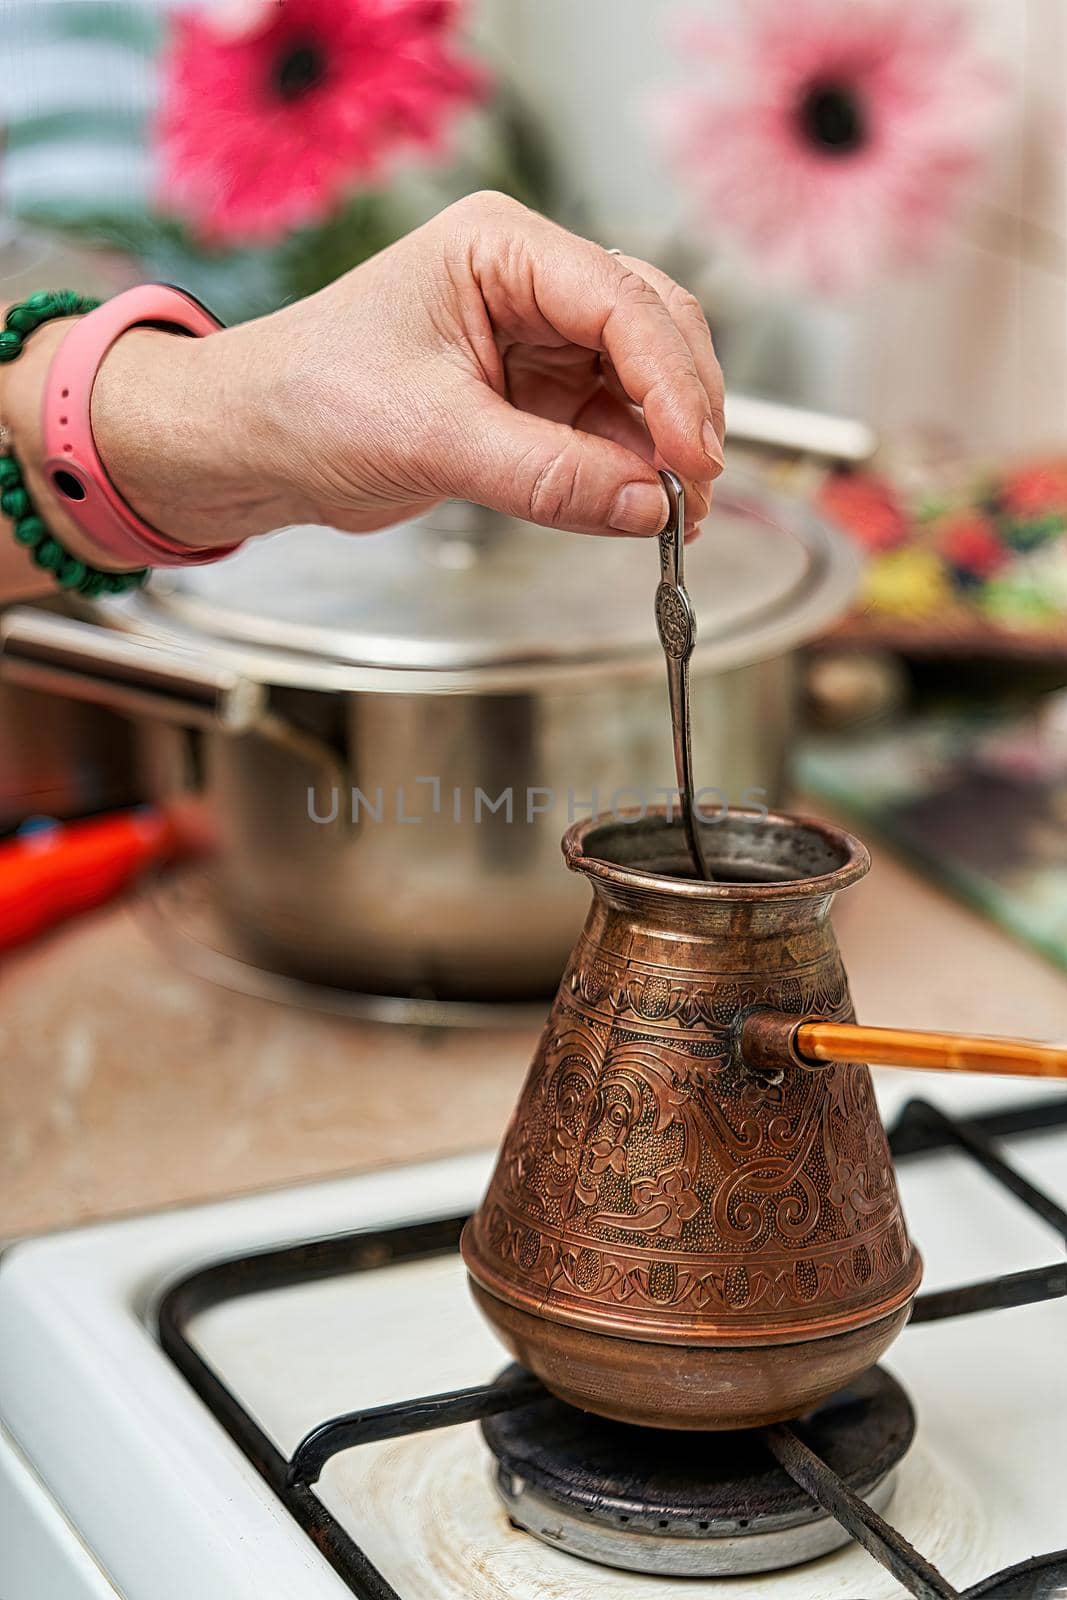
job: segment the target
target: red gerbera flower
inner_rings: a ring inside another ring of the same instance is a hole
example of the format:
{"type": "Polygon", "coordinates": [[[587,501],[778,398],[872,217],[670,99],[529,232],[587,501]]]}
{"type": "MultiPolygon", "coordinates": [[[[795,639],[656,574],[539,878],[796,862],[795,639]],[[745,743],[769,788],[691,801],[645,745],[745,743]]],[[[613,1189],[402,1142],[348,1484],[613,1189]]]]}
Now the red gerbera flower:
{"type": "Polygon", "coordinates": [[[200,12],[176,14],[163,66],[163,88],[158,133],[162,162],[161,187],[163,203],[188,219],[201,234],[217,241],[273,241],[295,227],[323,219],[354,186],[380,177],[390,158],[411,146],[439,155],[450,114],[482,93],[485,81],[482,71],[452,53],[449,32],[456,10],[455,0],[280,0],[254,27],[237,33],[200,12]]]}

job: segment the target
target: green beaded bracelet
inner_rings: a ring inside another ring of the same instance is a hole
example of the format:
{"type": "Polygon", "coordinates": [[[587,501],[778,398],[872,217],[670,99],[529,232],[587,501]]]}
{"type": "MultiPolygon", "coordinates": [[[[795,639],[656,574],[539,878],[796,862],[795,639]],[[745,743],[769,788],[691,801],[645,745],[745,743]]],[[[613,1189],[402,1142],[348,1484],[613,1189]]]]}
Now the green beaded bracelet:
{"type": "Polygon", "coordinates": [[[97,299],[80,296],[70,290],[39,291],[24,301],[11,306],[6,313],[4,330],[0,331],[0,363],[10,362],[20,355],[26,338],[39,326],[47,321],[86,313],[96,308],[101,303],[97,299]]]}
{"type": "MultiPolygon", "coordinates": [[[[92,599],[105,594],[119,595],[143,584],[150,572],[147,568],[125,573],[111,573],[96,568],[69,553],[47,527],[33,503],[24,482],[21,466],[12,452],[0,456],[0,510],[12,520],[15,540],[30,552],[39,568],[51,572],[61,587],[92,599]]],[[[12,361],[21,353],[25,339],[45,321],[87,313],[101,302],[68,290],[38,292],[8,309],[0,336],[0,363],[12,361]]]]}
{"type": "Polygon", "coordinates": [[[15,456],[10,453],[0,458],[0,509],[13,518],[15,540],[30,551],[36,564],[54,575],[61,587],[91,598],[106,594],[118,595],[143,584],[150,572],[147,568],[125,573],[112,573],[99,570],[70,554],[48,529],[44,521],[39,515],[23,482],[21,468],[15,456]]]}

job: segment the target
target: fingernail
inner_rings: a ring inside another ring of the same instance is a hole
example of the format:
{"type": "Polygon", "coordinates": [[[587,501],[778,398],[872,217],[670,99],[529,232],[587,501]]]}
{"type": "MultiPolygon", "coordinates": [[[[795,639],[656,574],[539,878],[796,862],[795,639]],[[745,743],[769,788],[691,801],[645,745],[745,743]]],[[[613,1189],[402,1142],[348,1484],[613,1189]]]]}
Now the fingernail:
{"type": "Polygon", "coordinates": [[[725,459],[722,446],[712,422],[708,419],[703,426],[703,440],[706,453],[711,461],[717,465],[720,471],[725,467],[725,459]]]}
{"type": "Polygon", "coordinates": [[[617,495],[610,514],[610,526],[617,531],[634,534],[655,535],[665,526],[668,519],[669,509],[666,494],[661,486],[642,482],[633,482],[624,486],[617,495]]]}

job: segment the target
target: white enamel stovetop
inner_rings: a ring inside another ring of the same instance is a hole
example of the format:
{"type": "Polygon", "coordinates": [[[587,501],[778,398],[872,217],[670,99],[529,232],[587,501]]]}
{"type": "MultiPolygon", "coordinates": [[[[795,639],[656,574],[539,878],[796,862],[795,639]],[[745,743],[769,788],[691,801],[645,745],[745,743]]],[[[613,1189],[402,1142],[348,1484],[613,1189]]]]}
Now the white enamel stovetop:
{"type": "MultiPolygon", "coordinates": [[[[216,1257],[332,1232],[457,1213],[476,1203],[490,1162],[479,1155],[75,1231],[15,1247],[0,1268],[0,1600],[341,1600],[350,1593],[220,1429],[158,1347],[145,1318],[163,1284],[216,1257]]],[[[905,1330],[886,1363],[908,1388],[920,1417],[917,1442],[903,1465],[889,1519],[960,1588],[1031,1554],[1067,1547],[1067,1301],[905,1330]]],[[[879,1600],[904,1592],[855,1546],[792,1573],[715,1581],[639,1578],[585,1564],[512,1528],[491,1489],[487,1454],[474,1425],[349,1452],[329,1465],[319,1487],[323,1498],[405,1600],[879,1600]]],[[[467,1298],[459,1260],[447,1258],[251,1297],[207,1312],[194,1326],[196,1342],[287,1455],[310,1425],[335,1413],[486,1380],[505,1360],[467,1298]]],[[[1056,1235],[958,1156],[937,1156],[903,1163],[900,1182],[912,1230],[926,1258],[928,1289],[1050,1262],[1063,1252],[1056,1235]]],[[[879,1084],[887,1119],[911,1092],[968,1112],[1049,1094],[1016,1083],[891,1074],[879,1084]]],[[[1018,1166],[1067,1203],[1067,1130],[1015,1140],[1007,1146],[1018,1166]]]]}

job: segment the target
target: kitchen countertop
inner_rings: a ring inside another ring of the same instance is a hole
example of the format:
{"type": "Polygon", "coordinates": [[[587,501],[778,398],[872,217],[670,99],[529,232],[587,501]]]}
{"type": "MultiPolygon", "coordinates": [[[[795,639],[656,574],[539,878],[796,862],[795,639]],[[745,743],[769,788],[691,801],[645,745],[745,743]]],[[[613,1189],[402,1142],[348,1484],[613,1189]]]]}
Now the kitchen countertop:
{"type": "MultiPolygon", "coordinates": [[[[70,924],[5,962],[0,1035],[0,1238],[131,1212],[435,1156],[495,1143],[503,1129],[535,1042],[537,1026],[451,1034],[357,1022],[231,992],[175,969],[128,902],[70,924]]],[[[838,901],[835,919],[859,1015],[866,1022],[1067,1039],[1067,977],[877,850],[870,879],[838,901]]]]}

